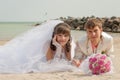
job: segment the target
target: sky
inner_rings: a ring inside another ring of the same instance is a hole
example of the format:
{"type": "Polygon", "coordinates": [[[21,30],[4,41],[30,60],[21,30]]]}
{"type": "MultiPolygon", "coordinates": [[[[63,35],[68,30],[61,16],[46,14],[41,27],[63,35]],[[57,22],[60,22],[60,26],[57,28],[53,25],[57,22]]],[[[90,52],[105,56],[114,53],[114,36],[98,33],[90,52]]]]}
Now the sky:
{"type": "Polygon", "coordinates": [[[109,17],[113,16],[120,17],[120,0],[0,0],[0,22],[13,22],[11,21],[22,22],[20,21],[25,22],[23,21],[29,22],[42,21],[51,19],[55,19],[61,17],[69,17],[67,16],[76,17],[85,17],[95,15],[93,16],[100,17],[109,17]]]}

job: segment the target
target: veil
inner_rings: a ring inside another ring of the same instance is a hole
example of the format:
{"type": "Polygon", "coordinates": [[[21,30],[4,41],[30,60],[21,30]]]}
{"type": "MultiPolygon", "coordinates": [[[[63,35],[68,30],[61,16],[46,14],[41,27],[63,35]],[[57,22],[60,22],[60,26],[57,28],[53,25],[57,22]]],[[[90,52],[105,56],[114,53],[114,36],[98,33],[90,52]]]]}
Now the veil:
{"type": "MultiPolygon", "coordinates": [[[[11,40],[4,45],[0,47],[0,73],[24,73],[32,71],[37,72],[43,72],[59,70],[64,70],[66,68],[67,70],[69,66],[71,68],[75,68],[76,67],[72,67],[68,62],[62,60],[61,64],[62,63],[65,66],[61,65],[63,67],[60,67],[59,61],[58,63],[55,59],[54,62],[56,65],[53,69],[53,64],[46,64],[48,62],[45,62],[45,54],[48,48],[50,41],[52,37],[53,30],[56,25],[60,23],[63,23],[63,21],[57,20],[50,20],[36,27],[33,27],[33,28],[11,40]],[[51,67],[49,66],[51,65],[51,67]]],[[[74,50],[73,48],[72,50],[74,50]]]]}

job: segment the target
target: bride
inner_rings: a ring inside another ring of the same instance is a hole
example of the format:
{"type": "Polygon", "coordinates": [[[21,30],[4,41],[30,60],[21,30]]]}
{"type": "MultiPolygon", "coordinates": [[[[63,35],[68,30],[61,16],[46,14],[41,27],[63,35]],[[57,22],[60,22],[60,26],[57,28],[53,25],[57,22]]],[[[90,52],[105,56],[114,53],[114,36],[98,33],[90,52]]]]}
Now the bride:
{"type": "Polygon", "coordinates": [[[42,24],[29,30],[26,32],[18,36],[5,44],[6,45],[0,46],[0,73],[19,73],[38,72],[47,72],[71,70],[76,70],[76,68],[75,67],[71,65],[71,61],[74,55],[74,51],[75,45],[71,38],[70,34],[70,30],[69,25],[68,25],[63,22],[59,20],[52,20],[45,22],[42,24]]]}

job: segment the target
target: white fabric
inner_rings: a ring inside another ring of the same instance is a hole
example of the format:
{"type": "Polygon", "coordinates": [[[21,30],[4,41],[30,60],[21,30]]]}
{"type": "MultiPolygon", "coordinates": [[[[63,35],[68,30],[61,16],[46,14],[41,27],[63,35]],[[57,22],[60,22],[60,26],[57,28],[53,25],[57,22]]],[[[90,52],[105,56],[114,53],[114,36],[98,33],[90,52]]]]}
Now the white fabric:
{"type": "MultiPolygon", "coordinates": [[[[91,42],[87,39],[87,35],[85,35],[81,37],[80,40],[78,40],[76,52],[75,58],[79,58],[79,60],[82,56],[83,53],[85,55],[88,56],[90,55],[94,53],[93,52],[91,45],[91,42]]],[[[111,36],[104,32],[102,32],[102,39],[98,45],[97,49],[96,49],[95,53],[100,53],[104,51],[107,53],[105,54],[109,54],[108,55],[112,53],[113,51],[113,38],[111,36]]]]}
{"type": "MultiPolygon", "coordinates": [[[[95,55],[96,54],[93,54],[89,56],[81,63],[80,67],[81,71],[85,73],[85,74],[89,74],[92,75],[92,72],[89,68],[89,59],[95,55]]],[[[106,57],[110,60],[111,64],[111,67],[110,65],[111,69],[109,72],[103,74],[110,74],[114,73],[114,69],[113,65],[112,60],[113,57],[106,57]]]]}
{"type": "MultiPolygon", "coordinates": [[[[81,64],[80,67],[81,70],[86,74],[91,74],[91,72],[89,68],[89,58],[94,55],[93,52],[91,45],[91,42],[88,40],[87,35],[83,35],[85,36],[81,36],[83,37],[79,39],[81,40],[78,40],[78,42],[76,48],[77,46],[76,51],[76,53],[75,58],[78,59],[82,59],[83,58],[83,54],[84,56],[85,54],[84,59],[81,64]]],[[[98,45],[97,50],[96,48],[95,54],[98,54],[103,52],[103,51],[107,52],[105,53],[109,55],[110,53],[110,58],[111,64],[112,62],[111,58],[112,60],[111,54],[113,51],[113,38],[111,36],[104,32],[102,32],[102,39],[98,45]]],[[[108,73],[113,73],[113,69],[114,69],[112,63],[111,65],[111,71],[108,73]]]]}
{"type": "MultiPolygon", "coordinates": [[[[55,41],[57,40],[53,40],[53,45],[57,46],[56,47],[55,57],[54,55],[54,57],[59,58],[61,58],[64,53],[65,54],[66,53],[62,52],[62,46],[57,42],[55,41]]],[[[65,59],[65,55],[64,55],[64,59],[65,59]]]]}
{"type": "MultiPolygon", "coordinates": [[[[71,70],[75,70],[77,69],[73,66],[72,66],[70,62],[66,61],[64,59],[60,59],[62,60],[60,61],[56,59],[55,59],[49,63],[47,62],[46,61],[45,54],[47,50],[52,36],[53,30],[56,25],[60,23],[62,23],[62,21],[56,20],[50,20],[52,21],[48,21],[39,26],[33,28],[13,39],[7,43],[3,46],[0,47],[0,73],[25,73],[33,71],[36,72],[45,72],[56,71],[71,70]]],[[[72,42],[72,49],[71,54],[73,59],[74,54],[74,50],[75,46],[74,42],[72,42]]]]}
{"type": "MultiPolygon", "coordinates": [[[[57,45],[55,44],[57,47],[57,51],[56,49],[55,56],[54,57],[58,59],[66,59],[67,60],[66,56],[65,55],[65,51],[63,51],[61,46],[59,46],[61,45],[57,43],[57,45]]],[[[72,60],[75,54],[75,48],[76,46],[73,40],[72,39],[71,46],[72,44],[71,49],[71,58],[72,60]]]]}

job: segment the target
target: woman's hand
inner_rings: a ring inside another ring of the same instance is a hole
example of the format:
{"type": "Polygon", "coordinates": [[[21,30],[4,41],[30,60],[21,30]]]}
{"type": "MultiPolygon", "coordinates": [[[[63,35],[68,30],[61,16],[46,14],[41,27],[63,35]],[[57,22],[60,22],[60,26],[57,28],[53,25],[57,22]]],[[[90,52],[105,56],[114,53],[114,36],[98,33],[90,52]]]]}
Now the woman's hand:
{"type": "Polygon", "coordinates": [[[56,46],[57,48],[61,48],[61,45],[57,42],[56,37],[58,36],[55,35],[52,41],[54,42],[52,44],[56,46]]]}
{"type": "Polygon", "coordinates": [[[53,39],[53,43],[52,43],[55,47],[56,45],[56,51],[57,55],[56,53],[55,56],[56,58],[60,58],[60,57],[62,53],[62,47],[56,40],[56,36],[57,38],[56,34],[53,39]]]}

